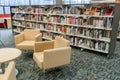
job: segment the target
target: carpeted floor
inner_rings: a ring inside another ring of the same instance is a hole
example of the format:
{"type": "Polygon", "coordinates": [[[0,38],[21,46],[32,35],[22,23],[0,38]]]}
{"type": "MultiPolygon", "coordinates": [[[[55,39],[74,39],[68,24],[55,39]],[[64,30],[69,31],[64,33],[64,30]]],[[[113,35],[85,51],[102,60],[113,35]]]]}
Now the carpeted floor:
{"type": "MultiPolygon", "coordinates": [[[[16,60],[16,67],[19,71],[19,74],[17,76],[17,80],[51,80],[120,80],[120,41],[117,41],[116,49],[114,53],[110,59],[107,58],[106,55],[104,55],[100,53],[84,50],[82,51],[78,48],[72,47],[72,51],[71,64],[64,66],[53,69],[47,70],[44,76],[44,72],[36,65],[35,67],[33,66],[34,62],[32,58],[33,52],[31,51],[27,52],[23,51],[22,55],[16,60]]],[[[0,30],[1,34],[1,39],[4,43],[6,48],[7,47],[14,47],[14,38],[12,32],[12,30],[0,30]]],[[[1,43],[0,42],[0,46],[1,48],[5,46],[1,46],[1,43]]]]}

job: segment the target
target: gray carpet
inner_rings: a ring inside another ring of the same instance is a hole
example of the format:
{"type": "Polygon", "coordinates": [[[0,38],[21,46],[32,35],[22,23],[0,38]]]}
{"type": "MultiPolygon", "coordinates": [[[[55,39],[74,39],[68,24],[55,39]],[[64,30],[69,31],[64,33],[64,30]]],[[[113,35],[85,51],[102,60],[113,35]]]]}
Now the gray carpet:
{"type": "MultiPolygon", "coordinates": [[[[78,48],[72,47],[72,51],[71,64],[64,66],[53,69],[47,70],[44,76],[44,73],[37,65],[33,66],[34,62],[32,58],[32,56],[33,52],[31,51],[27,52],[23,51],[22,55],[16,60],[16,67],[19,71],[19,74],[17,76],[17,80],[51,80],[120,80],[120,41],[117,41],[116,49],[114,53],[110,59],[107,58],[106,55],[105,55],[101,53],[95,52],[84,50],[82,51],[78,48]]],[[[6,47],[14,47],[14,38],[11,30],[0,30],[1,33],[2,31],[2,40],[4,43],[6,47]]],[[[0,46],[3,47],[5,46],[1,46],[1,43],[0,42],[0,46]]]]}

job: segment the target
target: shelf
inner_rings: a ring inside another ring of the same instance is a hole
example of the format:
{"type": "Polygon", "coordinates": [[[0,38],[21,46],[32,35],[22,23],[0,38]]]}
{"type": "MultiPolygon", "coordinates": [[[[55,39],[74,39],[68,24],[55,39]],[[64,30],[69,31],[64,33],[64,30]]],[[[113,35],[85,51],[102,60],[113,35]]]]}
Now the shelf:
{"type": "Polygon", "coordinates": [[[58,34],[66,35],[66,34],[59,32],[54,31],[50,30],[40,29],[41,31],[50,32],[58,34]]]}
{"type": "Polygon", "coordinates": [[[55,33],[64,35],[73,36],[84,38],[94,40],[98,41],[102,41],[110,43],[110,38],[100,38],[102,39],[98,38],[94,38],[86,36],[80,35],[76,35],[65,33],[58,32],[50,30],[40,29],[42,31],[55,33]]]}
{"type": "MultiPolygon", "coordinates": [[[[105,51],[96,49],[90,48],[82,45],[80,46],[70,44],[72,45],[70,46],[79,47],[84,49],[93,50],[91,51],[96,51],[108,54],[108,51],[105,51]]],[[[43,39],[50,40],[51,42],[52,39],[44,37],[42,37],[43,39]]]]}
{"type": "Polygon", "coordinates": [[[16,18],[12,18],[13,20],[24,21],[26,21],[24,19],[16,18]]]}
{"type": "Polygon", "coordinates": [[[98,41],[102,41],[110,43],[110,39],[108,38],[100,38],[102,39],[98,38],[94,38],[87,36],[79,35],[67,34],[66,35],[70,36],[74,36],[84,38],[94,40],[98,41]]]}
{"type": "Polygon", "coordinates": [[[30,22],[34,22],[35,23],[39,21],[31,20],[26,20],[24,21],[30,22]]]}
{"type": "Polygon", "coordinates": [[[20,33],[18,34],[23,33],[14,29],[13,31],[16,33],[20,33]]]}
{"type": "Polygon", "coordinates": [[[39,15],[50,15],[47,13],[33,13],[29,12],[31,13],[25,12],[11,12],[14,14],[28,14],[39,15]]]}
{"type": "MultiPolygon", "coordinates": [[[[36,22],[39,23],[44,23],[49,24],[60,25],[64,26],[64,25],[68,26],[72,26],[80,28],[80,27],[85,28],[97,29],[104,30],[112,30],[112,28],[108,28],[100,27],[96,27],[92,25],[81,25],[71,24],[61,23],[49,22],[41,21],[29,20],[24,20],[20,19],[21,21],[33,22],[36,23],[36,22]]],[[[15,20],[19,20],[19,19],[15,19],[15,20]]]]}
{"type": "Polygon", "coordinates": [[[47,13],[33,13],[21,12],[11,12],[14,13],[19,14],[17,13],[26,14],[32,14],[41,15],[45,15],[50,16],[48,15],[53,16],[60,16],[73,17],[108,17],[113,18],[115,16],[111,16],[101,15],[85,15],[73,14],[59,14],[47,13]]]}
{"type": "Polygon", "coordinates": [[[90,3],[116,3],[116,0],[100,0],[102,1],[98,0],[91,0],[90,3]]]}
{"type": "Polygon", "coordinates": [[[27,28],[25,26],[21,25],[13,24],[13,26],[22,27],[23,28],[27,28]]]}
{"type": "Polygon", "coordinates": [[[61,23],[49,22],[42,21],[38,21],[38,23],[44,23],[49,24],[60,25],[64,26],[64,25],[68,26],[72,26],[76,27],[80,28],[78,27],[87,28],[95,29],[106,30],[112,30],[112,28],[108,28],[100,27],[95,27],[92,25],[81,25],[71,24],[61,23]]]}
{"type": "Polygon", "coordinates": [[[81,48],[90,50],[99,52],[108,54],[108,51],[106,51],[95,49],[84,46],[80,46],[70,45],[72,46],[81,48]]]}
{"type": "Polygon", "coordinates": [[[57,15],[55,16],[60,16],[73,17],[77,17],[75,18],[80,17],[108,17],[113,18],[113,16],[100,15],[84,15],[72,14],[49,14],[49,15],[53,16],[57,15]]]}
{"type": "MultiPolygon", "coordinates": [[[[116,35],[115,37],[118,27],[118,23],[120,16],[118,15],[120,12],[120,5],[114,4],[113,3],[113,0],[112,1],[108,0],[102,0],[101,2],[100,0],[100,4],[94,4],[93,3],[89,4],[71,5],[63,6],[65,5],[60,5],[61,9],[59,8],[53,8],[57,5],[52,5],[45,7],[45,6],[43,7],[39,5],[35,6],[12,6],[10,7],[12,11],[12,21],[14,21],[13,27],[15,28],[14,32],[20,33],[22,32],[18,32],[24,30],[24,28],[27,29],[34,29],[39,28],[39,29],[43,35],[43,39],[49,40],[53,40],[50,38],[52,38],[58,35],[65,37],[74,45],[71,46],[79,47],[90,50],[98,52],[107,53],[114,53],[115,43],[116,35]],[[81,43],[86,44],[84,45],[77,45],[78,41],[81,43]],[[113,4],[101,4],[102,3],[106,2],[107,1],[109,2],[107,3],[111,3],[113,4]],[[98,48],[99,46],[99,49],[103,49],[103,50],[98,50],[98,48]],[[65,13],[71,13],[69,14],[63,14],[65,13]],[[108,36],[110,36],[110,38],[106,38],[108,36]],[[101,36],[106,36],[106,37],[102,37],[102,39],[101,36]],[[86,34],[89,36],[84,36],[86,34]],[[86,46],[89,45],[93,47],[86,46]],[[109,50],[108,51],[104,51],[105,48],[105,50],[109,50]],[[71,33],[73,34],[69,34],[69,32],[71,33]],[[99,37],[101,37],[100,38],[96,38],[99,37]],[[26,26],[21,26],[24,25],[26,26]],[[95,37],[90,37],[93,36],[95,37]],[[76,45],[73,44],[75,43],[76,45]],[[93,48],[95,47],[96,49],[93,48]],[[39,12],[40,10],[40,14],[39,12]],[[16,28],[17,26],[17,30],[16,28]]],[[[99,0],[95,0],[93,1],[97,1],[99,2],[99,0]]]]}
{"type": "Polygon", "coordinates": [[[26,12],[13,12],[11,13],[17,14],[21,13],[22,14],[29,14],[26,12]]]}
{"type": "Polygon", "coordinates": [[[35,28],[27,27],[25,28],[29,29],[33,29],[35,28]]]}

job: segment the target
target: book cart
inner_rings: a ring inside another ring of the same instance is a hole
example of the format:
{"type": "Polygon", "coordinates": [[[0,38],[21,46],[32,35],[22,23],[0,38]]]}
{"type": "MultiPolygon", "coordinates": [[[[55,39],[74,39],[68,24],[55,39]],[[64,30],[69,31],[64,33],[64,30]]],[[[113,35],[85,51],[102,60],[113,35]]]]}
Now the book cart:
{"type": "Polygon", "coordinates": [[[55,38],[55,36],[61,36],[65,38],[70,41],[71,46],[79,47],[83,49],[86,49],[102,53],[108,54],[108,56],[112,55],[114,53],[116,42],[118,28],[120,16],[119,17],[120,11],[120,4],[118,3],[112,3],[108,2],[110,3],[101,3],[95,4],[97,3],[85,4],[74,4],[64,5],[58,4],[60,5],[45,5],[25,6],[11,6],[11,15],[12,19],[13,31],[17,33],[21,33],[24,29],[39,29],[42,33],[42,38],[46,40],[51,40],[55,38]]]}

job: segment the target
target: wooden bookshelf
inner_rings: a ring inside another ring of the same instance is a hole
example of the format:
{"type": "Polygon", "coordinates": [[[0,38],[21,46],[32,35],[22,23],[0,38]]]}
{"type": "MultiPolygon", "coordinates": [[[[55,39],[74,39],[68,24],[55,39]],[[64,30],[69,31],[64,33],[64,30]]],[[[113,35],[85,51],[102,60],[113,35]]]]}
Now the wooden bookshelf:
{"type": "Polygon", "coordinates": [[[11,14],[13,26],[13,31],[19,33],[21,33],[24,29],[28,28],[29,29],[40,29],[41,33],[42,31],[43,39],[46,40],[51,40],[55,38],[55,36],[61,36],[69,40],[72,46],[80,47],[81,48],[99,52],[105,53],[110,55],[113,54],[115,47],[115,40],[117,36],[117,32],[116,34],[118,28],[117,25],[118,25],[118,21],[120,18],[118,15],[120,12],[120,5],[115,3],[100,4],[95,4],[95,6],[93,2],[93,4],[85,4],[83,7],[83,3],[81,7],[81,5],[58,5],[35,6],[11,6],[11,14]]]}

